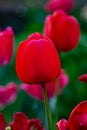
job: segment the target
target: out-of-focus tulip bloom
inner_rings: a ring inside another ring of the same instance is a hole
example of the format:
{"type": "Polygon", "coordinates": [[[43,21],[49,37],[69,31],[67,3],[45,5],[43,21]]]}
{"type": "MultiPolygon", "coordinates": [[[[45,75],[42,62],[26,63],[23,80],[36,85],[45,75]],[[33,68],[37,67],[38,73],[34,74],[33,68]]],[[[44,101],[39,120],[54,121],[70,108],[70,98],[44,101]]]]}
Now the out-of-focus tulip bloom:
{"type": "MultiPolygon", "coordinates": [[[[22,89],[28,93],[28,94],[34,98],[38,99],[42,101],[43,101],[44,98],[43,97],[42,86],[40,85],[33,85],[25,84],[21,84],[20,87],[22,89]]],[[[60,95],[62,93],[62,89],[66,86],[68,85],[69,81],[69,77],[68,76],[62,68],[60,74],[58,78],[58,82],[57,87],[58,85],[58,94],[60,95]]],[[[49,99],[53,97],[55,95],[56,87],[55,81],[53,81],[49,83],[46,83],[45,87],[46,87],[47,96],[49,99]]]]}
{"type": "MultiPolygon", "coordinates": [[[[28,94],[34,98],[38,99],[42,101],[44,100],[43,96],[42,87],[41,85],[33,85],[25,84],[21,84],[20,88],[21,86],[21,90],[22,89],[28,93],[28,94]]],[[[47,94],[47,97],[50,98],[54,96],[55,94],[55,81],[48,83],[45,85],[47,94]]]]}
{"type": "Polygon", "coordinates": [[[14,33],[11,27],[7,27],[4,31],[0,30],[0,65],[5,65],[9,64],[11,60],[13,55],[14,43],[14,33]]]}
{"type": "Polygon", "coordinates": [[[72,16],[67,14],[63,11],[62,10],[59,10],[55,11],[52,15],[48,15],[45,20],[44,29],[44,35],[50,38],[53,42],[55,46],[58,51],[66,52],[74,49],[74,47],[75,49],[77,45],[79,40],[80,34],[80,29],[79,24],[75,17],[72,16]]]}
{"type": "Polygon", "coordinates": [[[13,130],[31,130],[33,128],[37,130],[44,130],[44,129],[41,122],[39,121],[41,120],[35,119],[28,119],[25,115],[24,113],[20,112],[15,114],[14,115],[14,121],[9,124],[12,129],[13,130]]]}
{"type": "Polygon", "coordinates": [[[7,105],[15,101],[17,94],[17,85],[13,82],[12,82],[8,84],[4,87],[5,86],[0,86],[0,107],[1,109],[7,105]]]}
{"type": "Polygon", "coordinates": [[[79,81],[87,83],[87,74],[84,74],[80,76],[78,78],[79,81]]]}
{"type": "Polygon", "coordinates": [[[58,94],[60,95],[62,92],[63,88],[67,86],[69,82],[69,77],[68,76],[62,68],[59,76],[58,79],[58,94]]]}
{"type": "Polygon", "coordinates": [[[84,101],[82,102],[75,107],[71,113],[68,120],[62,119],[56,124],[56,125],[58,129],[59,130],[87,130],[87,101],[84,101]]]}
{"type": "Polygon", "coordinates": [[[24,41],[20,43],[17,51],[16,60],[16,71],[18,76],[21,81],[25,83],[38,84],[43,84],[55,80],[58,75],[59,75],[60,71],[60,60],[57,52],[56,49],[53,44],[48,38],[44,37],[40,34],[39,33],[35,33],[31,35],[30,35],[27,40],[24,41]]]}
{"type": "Polygon", "coordinates": [[[70,12],[68,11],[72,10],[73,4],[73,0],[48,0],[47,4],[46,2],[44,9],[45,7],[45,10],[52,12],[58,9],[61,9],[67,12],[70,12]]]}
{"type": "MultiPolygon", "coordinates": [[[[39,121],[41,120],[35,119],[28,119],[24,113],[20,112],[16,113],[14,115],[14,121],[10,123],[9,124],[9,128],[10,126],[11,130],[32,130],[30,129],[35,128],[37,130],[44,130],[44,129],[41,122],[39,121]]],[[[0,113],[0,130],[5,130],[6,126],[6,125],[5,119],[2,113],[0,113]]]]}

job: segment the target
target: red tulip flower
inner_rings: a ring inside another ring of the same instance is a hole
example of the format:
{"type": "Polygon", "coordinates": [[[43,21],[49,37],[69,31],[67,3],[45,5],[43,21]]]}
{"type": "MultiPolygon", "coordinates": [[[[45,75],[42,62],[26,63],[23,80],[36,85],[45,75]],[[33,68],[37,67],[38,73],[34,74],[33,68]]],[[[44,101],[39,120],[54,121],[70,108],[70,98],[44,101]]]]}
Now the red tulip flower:
{"type": "Polygon", "coordinates": [[[82,82],[83,82],[87,83],[87,74],[82,74],[84,75],[79,76],[78,80],[82,82]]]}
{"type": "Polygon", "coordinates": [[[14,46],[13,48],[14,44],[14,33],[11,27],[7,27],[4,31],[0,30],[0,65],[5,65],[9,64],[12,58],[13,54],[13,50],[14,46]]]}
{"type": "MultiPolygon", "coordinates": [[[[31,96],[36,99],[38,99],[42,101],[44,100],[43,96],[42,87],[40,84],[38,85],[33,84],[35,85],[23,84],[22,84],[21,83],[20,88],[25,91],[31,96]]],[[[67,75],[63,69],[62,69],[58,78],[58,94],[60,95],[61,94],[64,87],[68,85],[69,81],[68,75],[67,75]]],[[[46,91],[48,99],[52,98],[55,94],[56,90],[56,86],[55,81],[53,81],[49,83],[46,83],[45,88],[46,86],[46,91]]]]}
{"type": "Polygon", "coordinates": [[[35,33],[31,35],[30,35],[27,40],[24,41],[20,43],[17,51],[16,60],[16,71],[18,76],[21,81],[25,83],[40,84],[44,84],[44,83],[53,81],[59,74],[60,70],[60,62],[58,54],[56,50],[56,49],[53,44],[48,38],[44,37],[40,34],[39,33],[35,33]]]}
{"type": "Polygon", "coordinates": [[[15,114],[14,115],[14,121],[9,124],[12,130],[31,130],[33,128],[37,130],[44,130],[44,129],[41,122],[37,119],[28,119],[25,115],[24,113],[20,112],[15,114]]]}
{"type": "Polygon", "coordinates": [[[4,87],[5,86],[0,86],[0,109],[1,109],[7,105],[15,101],[17,94],[17,85],[13,82],[12,82],[8,84],[4,87]]]}
{"type": "Polygon", "coordinates": [[[82,102],[75,107],[71,113],[68,120],[62,119],[56,124],[56,125],[58,129],[59,130],[87,130],[87,101],[84,101],[82,102]]]}
{"type": "Polygon", "coordinates": [[[68,12],[72,9],[73,5],[73,0],[48,0],[47,4],[46,2],[44,9],[45,7],[45,10],[52,12],[58,9],[61,9],[67,12],[68,12]]]}
{"type": "MultiPolygon", "coordinates": [[[[16,113],[14,115],[14,121],[10,123],[9,124],[10,128],[11,126],[11,130],[32,130],[30,129],[35,128],[37,130],[44,130],[44,129],[41,122],[37,119],[28,119],[25,115],[24,113],[20,112],[16,113]]],[[[6,122],[4,117],[2,113],[0,113],[0,130],[5,130],[6,126],[6,122]]]]}
{"type": "Polygon", "coordinates": [[[53,42],[55,46],[58,51],[66,52],[74,49],[74,47],[75,49],[77,45],[79,40],[80,33],[80,29],[79,24],[75,17],[72,16],[67,14],[63,11],[62,10],[59,10],[55,11],[52,15],[48,15],[46,18],[44,26],[44,35],[50,38],[53,42]]]}

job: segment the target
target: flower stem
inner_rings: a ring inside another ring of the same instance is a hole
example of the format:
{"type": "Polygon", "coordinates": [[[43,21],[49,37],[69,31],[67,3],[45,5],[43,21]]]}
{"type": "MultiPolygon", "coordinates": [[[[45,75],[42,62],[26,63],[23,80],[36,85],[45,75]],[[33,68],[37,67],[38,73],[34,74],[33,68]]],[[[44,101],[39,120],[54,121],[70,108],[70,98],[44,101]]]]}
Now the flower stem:
{"type": "MultiPolygon", "coordinates": [[[[59,105],[59,101],[58,88],[59,87],[58,84],[58,76],[55,82],[56,82],[56,98],[55,111],[56,120],[55,120],[57,123],[59,116],[59,112],[58,111],[59,105]]],[[[61,54],[59,50],[58,54],[59,52],[59,57],[61,61],[61,54]]]]}
{"type": "Polygon", "coordinates": [[[45,85],[42,85],[42,87],[44,98],[45,111],[46,111],[47,124],[48,130],[51,130],[52,129],[51,124],[52,126],[51,119],[51,115],[48,102],[48,98],[47,97],[45,85]]]}
{"type": "Polygon", "coordinates": [[[56,115],[56,123],[58,120],[58,104],[59,106],[58,102],[59,98],[58,93],[58,77],[56,80],[56,106],[55,107],[56,111],[55,109],[56,115]]]}
{"type": "Polygon", "coordinates": [[[6,127],[5,130],[11,130],[11,127],[6,127]]]}

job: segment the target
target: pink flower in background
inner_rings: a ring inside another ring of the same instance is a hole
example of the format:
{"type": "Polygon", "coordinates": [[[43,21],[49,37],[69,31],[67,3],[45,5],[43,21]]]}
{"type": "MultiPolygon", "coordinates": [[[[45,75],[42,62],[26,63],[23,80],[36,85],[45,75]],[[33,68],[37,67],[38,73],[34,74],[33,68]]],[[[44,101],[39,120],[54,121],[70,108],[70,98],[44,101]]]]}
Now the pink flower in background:
{"type": "Polygon", "coordinates": [[[56,125],[58,129],[59,130],[87,130],[87,101],[84,101],[82,102],[75,107],[71,113],[68,120],[62,119],[56,124],[56,125]]]}
{"type": "MultiPolygon", "coordinates": [[[[25,90],[28,94],[34,98],[38,99],[42,101],[43,101],[44,97],[43,99],[42,85],[33,85],[25,84],[21,84],[21,87],[20,85],[21,89],[25,90]]],[[[48,83],[45,85],[47,93],[47,97],[50,98],[53,96],[54,96],[55,92],[55,81],[48,83]]]]}
{"type": "Polygon", "coordinates": [[[63,69],[61,69],[60,76],[58,78],[58,94],[60,95],[62,92],[63,88],[67,86],[69,82],[69,77],[68,76],[63,69]]]}
{"type": "Polygon", "coordinates": [[[48,0],[47,4],[46,2],[44,9],[45,7],[45,10],[52,12],[58,9],[61,9],[67,12],[68,12],[72,9],[73,5],[73,0],[48,0]]]}
{"type": "Polygon", "coordinates": [[[13,82],[12,82],[8,84],[4,87],[5,86],[0,86],[0,108],[2,108],[7,105],[15,101],[17,94],[17,85],[13,82]]]}
{"type": "Polygon", "coordinates": [[[14,41],[14,33],[12,28],[11,27],[7,27],[4,31],[0,30],[0,65],[5,65],[9,64],[11,60],[13,55],[14,41]]]}
{"type": "MultiPolygon", "coordinates": [[[[34,98],[38,99],[42,101],[43,101],[43,97],[42,86],[40,85],[34,85],[36,84],[33,85],[29,84],[31,85],[27,84],[24,84],[24,83],[20,85],[20,88],[27,92],[28,94],[34,98]]],[[[63,69],[62,69],[58,78],[58,85],[57,83],[58,87],[58,94],[60,95],[61,94],[64,87],[68,85],[69,81],[68,75],[67,75],[63,69]]],[[[46,87],[47,95],[48,98],[51,98],[55,95],[56,87],[55,81],[53,81],[49,83],[46,83],[46,87]]]]}
{"type": "Polygon", "coordinates": [[[87,74],[84,74],[80,76],[78,78],[79,81],[87,83],[87,74]]]}

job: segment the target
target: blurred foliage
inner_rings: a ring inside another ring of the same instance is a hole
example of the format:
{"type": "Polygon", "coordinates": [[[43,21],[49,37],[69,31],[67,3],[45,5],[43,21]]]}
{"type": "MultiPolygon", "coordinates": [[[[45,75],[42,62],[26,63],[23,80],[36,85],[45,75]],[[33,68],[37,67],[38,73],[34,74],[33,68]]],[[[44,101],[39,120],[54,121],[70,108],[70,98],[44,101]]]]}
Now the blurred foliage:
{"type": "MultiPolygon", "coordinates": [[[[87,85],[78,81],[78,76],[82,74],[87,73],[87,22],[80,18],[80,10],[75,10],[70,13],[73,15],[77,18],[80,24],[81,30],[81,35],[79,43],[76,49],[70,52],[66,53],[61,53],[61,61],[62,69],[63,67],[69,76],[70,80],[69,86],[65,87],[60,97],[59,98],[59,109],[58,107],[59,114],[59,118],[65,118],[67,119],[69,115],[72,110],[79,102],[87,99],[87,85]]],[[[3,85],[7,84],[8,82],[13,81],[17,83],[19,88],[20,82],[16,74],[15,67],[15,60],[16,52],[19,42],[27,38],[28,35],[34,32],[39,32],[43,33],[43,30],[44,20],[47,14],[42,10],[36,10],[32,9],[34,10],[29,10],[27,14],[27,15],[23,18],[28,20],[24,27],[20,33],[16,33],[15,38],[15,47],[14,56],[12,61],[8,66],[4,67],[0,67],[0,84],[3,85]]],[[[43,102],[38,101],[32,98],[25,92],[19,89],[18,96],[17,97],[16,101],[12,104],[9,105],[4,109],[2,111],[5,115],[8,124],[13,118],[13,113],[20,111],[22,111],[30,118],[38,117],[43,123],[45,126],[45,115],[43,102]]],[[[54,119],[56,115],[54,115],[54,119]]]]}

